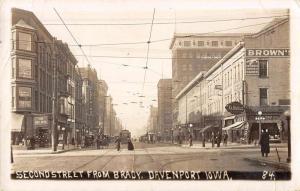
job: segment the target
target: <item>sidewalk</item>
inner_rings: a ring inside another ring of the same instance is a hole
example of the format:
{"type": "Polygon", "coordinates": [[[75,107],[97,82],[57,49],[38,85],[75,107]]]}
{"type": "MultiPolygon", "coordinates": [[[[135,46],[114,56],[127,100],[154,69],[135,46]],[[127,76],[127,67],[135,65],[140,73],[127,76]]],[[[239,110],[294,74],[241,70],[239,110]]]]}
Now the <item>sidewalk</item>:
{"type": "Polygon", "coordinates": [[[75,145],[65,145],[64,149],[60,148],[62,147],[60,146],[57,147],[57,151],[52,151],[51,147],[43,148],[37,148],[33,150],[27,150],[25,146],[23,146],[13,145],[12,147],[14,156],[15,155],[26,155],[43,154],[56,154],[66,152],[68,151],[80,149],[80,147],[76,147],[75,145]]]}
{"type": "Polygon", "coordinates": [[[260,147],[259,145],[247,144],[231,143],[230,141],[225,147],[222,143],[218,148],[216,144],[214,148],[212,148],[212,144],[209,142],[204,145],[207,147],[202,147],[202,143],[197,142],[190,147],[189,144],[182,144],[181,147],[192,149],[213,149],[217,150],[232,149],[248,149],[246,148],[258,150],[254,153],[249,153],[249,155],[244,157],[244,159],[253,162],[259,163],[264,166],[266,165],[273,166],[277,168],[288,170],[290,170],[290,165],[286,160],[288,156],[287,147],[287,143],[274,143],[270,144],[270,152],[268,156],[269,157],[263,157],[261,156],[260,147]],[[277,152],[276,150],[277,147],[277,152]]]}
{"type": "MultiPolygon", "coordinates": [[[[242,148],[260,148],[260,146],[259,145],[249,144],[244,144],[229,142],[228,141],[227,146],[223,145],[223,143],[220,144],[220,148],[219,146],[218,148],[216,143],[214,148],[212,148],[212,144],[211,142],[207,142],[205,143],[205,147],[202,146],[202,142],[198,141],[195,141],[192,146],[191,146],[187,143],[186,142],[180,146],[182,147],[194,149],[193,148],[201,149],[199,148],[206,149],[235,149],[242,148]]],[[[277,147],[278,148],[283,148],[287,147],[287,143],[274,143],[269,145],[271,146],[269,147],[273,148],[277,147]]],[[[178,143],[177,145],[179,145],[178,143]]]]}
{"type": "Polygon", "coordinates": [[[281,148],[277,149],[278,153],[278,156],[275,148],[271,148],[268,157],[262,157],[260,152],[255,156],[246,157],[243,159],[253,162],[257,162],[264,166],[265,165],[273,166],[279,168],[284,169],[290,171],[290,163],[287,163],[287,159],[288,155],[287,153],[287,149],[283,149],[281,148]],[[279,154],[279,159],[278,157],[279,154]]]}

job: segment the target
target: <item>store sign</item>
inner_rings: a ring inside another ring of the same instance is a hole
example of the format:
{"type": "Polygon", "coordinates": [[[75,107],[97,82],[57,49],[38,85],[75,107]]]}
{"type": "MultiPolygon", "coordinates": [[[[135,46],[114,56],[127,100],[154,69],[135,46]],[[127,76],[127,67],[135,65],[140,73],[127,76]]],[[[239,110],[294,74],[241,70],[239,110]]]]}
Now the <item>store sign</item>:
{"type": "Polygon", "coordinates": [[[247,49],[246,52],[246,56],[249,57],[288,57],[289,55],[289,49],[247,49]]]}
{"type": "Polygon", "coordinates": [[[37,126],[47,126],[48,124],[48,116],[35,116],[34,119],[34,125],[37,126]]]}
{"type": "Polygon", "coordinates": [[[259,66],[258,59],[247,59],[246,62],[246,75],[259,75],[259,66]]]}
{"type": "Polygon", "coordinates": [[[244,106],[239,102],[232,102],[230,103],[225,106],[225,108],[226,110],[231,113],[235,115],[241,114],[244,110],[244,106]]]}

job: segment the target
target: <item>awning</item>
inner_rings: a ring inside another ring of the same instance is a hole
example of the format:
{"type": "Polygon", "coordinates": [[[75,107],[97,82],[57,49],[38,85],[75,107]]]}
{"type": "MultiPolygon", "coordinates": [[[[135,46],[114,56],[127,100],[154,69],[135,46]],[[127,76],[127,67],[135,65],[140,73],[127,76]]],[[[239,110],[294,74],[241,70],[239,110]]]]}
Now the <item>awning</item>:
{"type": "Polygon", "coordinates": [[[222,130],[228,130],[233,129],[231,128],[237,129],[241,128],[244,124],[246,122],[242,121],[238,121],[240,122],[237,122],[233,124],[223,128],[222,130]]]}
{"type": "Polygon", "coordinates": [[[205,131],[213,127],[213,125],[209,125],[205,127],[198,133],[206,132],[205,131]]]}
{"type": "Polygon", "coordinates": [[[11,113],[11,131],[14,132],[20,132],[24,130],[23,127],[22,129],[23,123],[24,115],[13,113],[11,113]]]}

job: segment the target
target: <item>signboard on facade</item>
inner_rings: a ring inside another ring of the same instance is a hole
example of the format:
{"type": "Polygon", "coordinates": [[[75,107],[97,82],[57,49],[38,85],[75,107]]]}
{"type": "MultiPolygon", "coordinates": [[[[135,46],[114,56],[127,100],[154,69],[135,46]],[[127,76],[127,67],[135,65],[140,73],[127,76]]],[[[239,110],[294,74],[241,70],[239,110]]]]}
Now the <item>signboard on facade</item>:
{"type": "Polygon", "coordinates": [[[225,108],[226,110],[231,113],[235,115],[241,114],[244,110],[245,109],[243,105],[239,102],[232,102],[228,104],[225,106],[225,108]]]}
{"type": "Polygon", "coordinates": [[[288,57],[289,55],[289,49],[285,49],[281,48],[282,49],[247,49],[246,52],[246,56],[249,57],[288,57]]]}
{"type": "Polygon", "coordinates": [[[35,116],[34,119],[34,125],[37,126],[47,126],[48,124],[48,116],[35,116]]]}
{"type": "Polygon", "coordinates": [[[247,59],[246,62],[246,75],[259,75],[259,64],[257,59],[247,59]]]}

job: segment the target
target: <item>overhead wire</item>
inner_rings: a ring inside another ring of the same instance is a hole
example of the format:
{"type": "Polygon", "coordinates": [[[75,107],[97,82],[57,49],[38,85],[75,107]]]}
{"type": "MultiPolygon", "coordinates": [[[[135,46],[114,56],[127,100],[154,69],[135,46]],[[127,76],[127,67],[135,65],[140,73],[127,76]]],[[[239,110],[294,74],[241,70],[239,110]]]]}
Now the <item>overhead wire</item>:
{"type": "MultiPolygon", "coordinates": [[[[239,18],[223,19],[205,20],[186,21],[176,21],[177,24],[187,24],[202,23],[221,22],[236,21],[247,20],[260,19],[277,18],[289,16],[289,15],[284,14],[286,15],[274,15],[270,16],[252,17],[239,18]]],[[[135,23],[67,23],[67,25],[74,26],[131,26],[148,25],[152,25],[152,22],[139,22],[135,23]]],[[[171,25],[175,23],[173,22],[153,22],[153,24],[158,25],[171,25]]],[[[64,24],[56,23],[45,23],[44,25],[62,25],[64,24]]]]}
{"type": "Polygon", "coordinates": [[[60,19],[63,24],[71,36],[72,38],[80,49],[82,53],[86,59],[89,65],[91,65],[91,64],[86,54],[82,48],[82,46],[77,40],[68,27],[65,23],[64,21],[58,12],[55,8],[53,8],[57,15],[60,19]]]}

